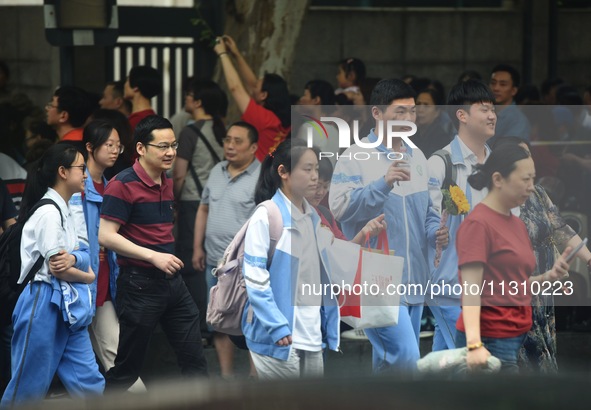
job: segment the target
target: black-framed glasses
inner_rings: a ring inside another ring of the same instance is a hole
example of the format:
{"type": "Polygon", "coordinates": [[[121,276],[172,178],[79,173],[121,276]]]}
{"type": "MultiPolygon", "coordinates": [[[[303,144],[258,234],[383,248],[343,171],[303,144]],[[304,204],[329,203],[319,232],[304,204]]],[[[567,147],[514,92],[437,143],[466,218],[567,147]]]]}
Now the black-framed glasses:
{"type": "Polygon", "coordinates": [[[79,168],[81,169],[83,173],[85,173],[87,168],[86,165],[71,165],[64,168],[79,168]]]}
{"type": "Polygon", "coordinates": [[[146,145],[158,148],[160,151],[165,152],[169,150],[170,149],[176,150],[178,147],[178,142],[175,142],[171,144],[154,144],[148,143],[144,144],[146,145]]]}

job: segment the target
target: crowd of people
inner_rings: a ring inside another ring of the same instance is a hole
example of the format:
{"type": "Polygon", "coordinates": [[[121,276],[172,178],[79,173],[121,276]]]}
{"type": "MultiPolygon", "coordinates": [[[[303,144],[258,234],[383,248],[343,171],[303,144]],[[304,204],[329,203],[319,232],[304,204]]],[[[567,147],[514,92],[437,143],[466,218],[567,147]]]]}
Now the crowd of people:
{"type": "MultiPolygon", "coordinates": [[[[447,94],[439,81],[409,75],[398,79],[368,79],[364,63],[355,57],[342,60],[336,68],[337,88],[325,79],[310,79],[299,98],[290,95],[286,81],[276,73],[258,79],[230,36],[218,37],[215,46],[229,95],[213,80],[189,79],[184,86],[184,111],[167,120],[154,111],[150,99],[162,93],[161,73],[149,66],[133,66],[125,80],[109,82],[99,96],[71,85],[57,88],[42,112],[25,97],[0,88],[0,134],[5,140],[0,157],[1,231],[22,219],[21,283],[38,260],[44,261],[23,291],[13,312],[13,324],[2,329],[2,407],[44,397],[56,375],[72,396],[98,395],[109,389],[145,392],[140,375],[154,330],[159,323],[174,351],[184,377],[208,377],[204,348],[215,347],[222,378],[235,378],[234,349],[249,349],[250,377],[264,379],[323,375],[325,348],[338,351],[344,326],[340,322],[338,300],[328,296],[302,300],[297,290],[302,283],[331,284],[331,268],[324,236],[359,244],[385,230],[391,249],[404,258],[402,281],[403,285],[449,284],[492,284],[478,295],[442,292],[437,295],[407,294],[401,297],[397,325],[363,330],[373,349],[373,372],[416,371],[422,320],[427,309],[434,317],[433,351],[467,347],[468,368],[478,370],[491,354],[501,360],[503,371],[557,372],[556,325],[552,297],[524,292],[509,297],[501,286],[502,281],[553,286],[568,276],[567,255],[583,240],[566,224],[554,202],[577,204],[583,210],[589,195],[567,180],[565,201],[536,182],[536,177],[564,178],[591,170],[585,148],[571,151],[534,142],[581,140],[591,135],[591,87],[583,95],[560,79],[547,80],[540,88],[521,85],[518,71],[506,64],[495,65],[484,82],[478,72],[464,71],[447,94]],[[210,291],[216,282],[215,272],[227,246],[247,220],[243,269],[248,299],[242,318],[243,338],[216,332],[205,321],[210,291]],[[322,135],[303,118],[346,115],[348,107],[366,107],[358,118],[361,143],[340,149],[338,128],[327,122],[322,135]],[[411,144],[397,136],[386,142],[383,124],[390,120],[409,121],[418,125],[411,144]],[[453,185],[465,195],[468,212],[449,213],[449,190],[453,185]],[[234,103],[242,119],[227,125],[227,110],[234,103]],[[279,238],[271,239],[269,229],[279,217],[283,223],[279,238]],[[270,200],[277,214],[257,205],[270,200]],[[372,161],[356,161],[359,153],[368,154],[372,161]],[[42,198],[53,202],[34,208],[42,198]],[[534,116],[525,107],[540,108],[534,116]],[[391,160],[389,152],[405,153],[391,160]],[[89,307],[80,301],[88,293],[89,307]]],[[[576,255],[589,267],[591,252],[583,246],[576,255]]],[[[4,77],[10,77],[7,65],[0,64],[4,77]]]]}

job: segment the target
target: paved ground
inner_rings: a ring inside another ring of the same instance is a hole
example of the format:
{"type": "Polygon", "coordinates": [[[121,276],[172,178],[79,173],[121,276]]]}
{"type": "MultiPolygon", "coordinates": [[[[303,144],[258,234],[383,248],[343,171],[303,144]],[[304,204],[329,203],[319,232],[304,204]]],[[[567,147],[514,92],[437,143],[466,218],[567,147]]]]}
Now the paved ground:
{"type": "MultiPolygon", "coordinates": [[[[558,335],[558,360],[562,375],[573,375],[591,377],[591,332],[583,332],[561,331],[558,335]]],[[[341,347],[343,353],[328,352],[325,375],[341,377],[347,376],[354,377],[371,375],[371,346],[369,342],[342,340],[341,347]]],[[[179,375],[174,356],[162,332],[157,332],[153,337],[149,354],[152,359],[145,366],[142,376],[148,384],[179,375]]],[[[239,378],[247,378],[249,365],[246,352],[237,350],[235,360],[239,378]]],[[[219,368],[215,351],[212,347],[205,349],[210,371],[211,377],[219,377],[219,368]]],[[[422,357],[431,351],[432,338],[421,339],[420,346],[422,357]]]]}

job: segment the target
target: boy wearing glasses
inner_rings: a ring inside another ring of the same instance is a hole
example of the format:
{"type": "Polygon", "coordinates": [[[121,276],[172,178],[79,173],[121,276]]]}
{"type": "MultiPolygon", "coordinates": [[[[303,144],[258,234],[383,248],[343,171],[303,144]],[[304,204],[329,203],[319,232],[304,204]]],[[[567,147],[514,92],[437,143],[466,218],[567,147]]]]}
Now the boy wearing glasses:
{"type": "Polygon", "coordinates": [[[159,322],[177,355],[182,374],[186,376],[207,375],[207,365],[204,357],[199,326],[199,312],[182,279],[178,273],[183,266],[183,262],[174,255],[173,220],[173,206],[174,200],[172,182],[164,173],[171,168],[176,155],[177,145],[171,123],[163,117],[152,115],[139,122],[134,134],[136,148],[139,158],[134,165],[118,174],[105,189],[99,229],[99,244],[117,253],[120,267],[116,305],[120,326],[120,339],[115,366],[108,371],[106,377],[107,388],[128,389],[137,379],[143,364],[153,330],[159,322]]]}

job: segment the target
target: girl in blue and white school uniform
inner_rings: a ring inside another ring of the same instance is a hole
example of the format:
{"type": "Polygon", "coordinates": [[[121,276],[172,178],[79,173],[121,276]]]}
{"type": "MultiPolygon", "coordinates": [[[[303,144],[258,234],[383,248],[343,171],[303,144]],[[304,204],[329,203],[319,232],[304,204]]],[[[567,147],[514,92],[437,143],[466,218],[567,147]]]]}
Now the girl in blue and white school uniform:
{"type": "MultiPolygon", "coordinates": [[[[116,260],[116,254],[112,251],[100,246],[98,240],[98,232],[100,221],[100,212],[107,180],[104,175],[105,170],[113,166],[120,154],[124,152],[124,147],[121,143],[119,135],[112,122],[105,120],[94,120],[86,125],[83,132],[83,142],[87,152],[87,170],[89,178],[85,180],[85,188],[82,203],[89,241],[90,265],[92,269],[96,274],[96,279],[91,286],[92,295],[96,305],[96,311],[95,316],[89,328],[92,345],[97,357],[101,362],[105,370],[112,368],[116,358],[119,339],[119,324],[114,303],[116,299],[116,282],[119,272],[119,267],[116,260]]],[[[133,392],[145,392],[145,386],[139,378],[129,390],[133,392]]]]}
{"type": "MultiPolygon", "coordinates": [[[[83,156],[69,144],[56,144],[48,149],[38,163],[34,172],[29,173],[19,216],[24,219],[29,211],[41,198],[49,198],[58,205],[59,210],[51,204],[42,206],[28,219],[23,228],[21,243],[21,259],[22,263],[20,281],[24,279],[39,256],[46,258],[41,268],[19,296],[13,315],[14,334],[11,345],[12,378],[2,398],[1,407],[9,407],[27,400],[44,399],[53,377],[57,374],[71,396],[83,396],[87,394],[102,394],[104,387],[104,378],[100,373],[93,353],[87,328],[79,323],[66,322],[63,310],[65,303],[56,280],[91,284],[96,276],[89,267],[89,257],[87,252],[77,252],[78,242],[75,223],[68,202],[73,194],[83,190],[86,173],[83,156]]],[[[90,319],[92,312],[89,308],[86,317],[90,319]]]]}
{"type": "Polygon", "coordinates": [[[328,230],[320,228],[320,217],[305,198],[315,191],[318,180],[318,165],[317,154],[302,141],[287,139],[261,163],[261,171],[255,192],[256,204],[271,199],[280,211],[283,223],[283,229],[269,267],[267,262],[270,243],[268,210],[264,207],[258,207],[251,218],[246,234],[243,272],[248,296],[248,301],[243,312],[242,327],[258,376],[262,379],[307,376],[318,376],[323,374],[323,350],[326,346],[332,350],[339,351],[339,313],[337,301],[329,295],[307,295],[303,285],[330,284],[326,254],[332,238],[328,230]]]}

